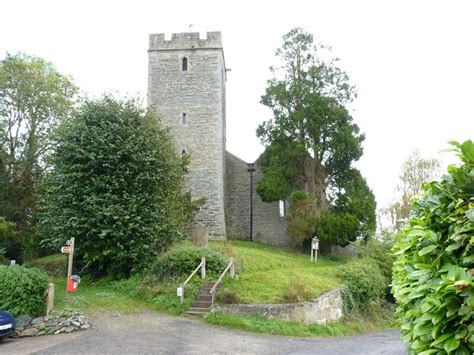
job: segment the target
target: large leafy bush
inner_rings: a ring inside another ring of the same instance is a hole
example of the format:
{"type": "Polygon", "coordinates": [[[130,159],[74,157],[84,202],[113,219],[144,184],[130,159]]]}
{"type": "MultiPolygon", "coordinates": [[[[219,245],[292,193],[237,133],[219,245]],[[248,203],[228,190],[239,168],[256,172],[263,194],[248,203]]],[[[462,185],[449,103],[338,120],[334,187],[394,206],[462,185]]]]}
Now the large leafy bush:
{"type": "Polygon", "coordinates": [[[28,268],[18,265],[8,266],[0,265],[0,308],[9,311],[15,316],[22,314],[27,314],[31,316],[35,316],[42,313],[45,307],[43,296],[47,288],[48,280],[48,276],[45,272],[35,268],[28,268]]]}
{"type": "Polygon", "coordinates": [[[45,244],[58,249],[69,237],[76,237],[76,255],[83,263],[86,270],[97,275],[126,276],[132,271],[141,269],[181,237],[186,218],[183,205],[185,198],[181,192],[185,165],[178,153],[167,130],[163,128],[152,111],[144,111],[135,100],[118,101],[110,97],[105,97],[97,101],[86,102],[73,118],[60,126],[57,136],[55,153],[51,158],[53,169],[47,176],[44,199],[45,212],[42,216],[42,229],[45,244]]]}
{"type": "Polygon", "coordinates": [[[362,241],[363,242],[357,244],[357,257],[362,258],[372,259],[376,263],[380,269],[382,273],[386,278],[390,282],[392,278],[392,269],[394,258],[391,248],[393,247],[393,242],[390,240],[385,240],[371,239],[366,242],[362,241]]]}
{"type": "Polygon", "coordinates": [[[154,275],[163,280],[191,273],[200,263],[202,257],[206,257],[206,272],[210,274],[219,274],[224,270],[228,262],[224,256],[218,251],[204,247],[200,247],[183,244],[172,249],[157,259],[152,268],[154,275]]]}
{"type": "Polygon", "coordinates": [[[436,354],[441,353],[472,354],[474,350],[474,285],[473,281],[474,263],[474,146],[471,140],[461,144],[453,142],[463,162],[460,167],[450,166],[447,173],[441,181],[424,184],[425,193],[414,206],[412,213],[413,217],[394,248],[397,257],[393,268],[393,290],[398,303],[397,315],[400,323],[403,338],[409,345],[410,353],[436,354]]]}
{"type": "Polygon", "coordinates": [[[344,284],[342,288],[342,292],[344,307],[344,313],[349,313],[360,310],[362,311],[369,310],[371,306],[378,303],[382,300],[389,281],[384,275],[374,260],[367,258],[360,258],[345,266],[340,272],[340,274],[344,280],[344,284]]]}

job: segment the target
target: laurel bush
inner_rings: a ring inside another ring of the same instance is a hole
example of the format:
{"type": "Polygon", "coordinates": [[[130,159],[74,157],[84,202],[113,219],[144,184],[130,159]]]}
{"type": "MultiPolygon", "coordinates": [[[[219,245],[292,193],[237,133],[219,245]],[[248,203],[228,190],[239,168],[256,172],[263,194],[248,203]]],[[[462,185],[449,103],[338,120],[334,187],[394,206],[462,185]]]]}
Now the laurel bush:
{"type": "Polygon", "coordinates": [[[48,275],[42,270],[35,268],[27,268],[19,265],[5,266],[0,264],[0,308],[8,311],[15,316],[22,314],[27,314],[31,316],[35,316],[40,314],[44,311],[45,305],[43,297],[48,285],[48,275]]]}
{"type": "Polygon", "coordinates": [[[116,100],[108,95],[98,100],[85,102],[72,119],[63,123],[56,134],[55,151],[50,160],[53,169],[47,173],[42,202],[44,212],[41,216],[41,229],[44,245],[58,249],[69,237],[75,237],[75,258],[81,262],[86,272],[99,276],[126,277],[132,272],[141,270],[178,240],[184,238],[184,226],[187,220],[184,207],[185,197],[182,190],[185,167],[185,162],[178,152],[168,130],[164,128],[152,110],[145,111],[136,100],[116,100]]]}
{"type": "Polygon", "coordinates": [[[474,145],[472,141],[467,141],[462,144],[452,142],[463,164],[459,166],[450,166],[447,174],[439,181],[424,184],[425,194],[415,203],[412,213],[413,217],[394,247],[396,258],[393,270],[393,291],[398,304],[397,317],[401,327],[402,336],[411,354],[434,354],[445,353],[468,354],[474,353],[474,195],[474,145]]]}

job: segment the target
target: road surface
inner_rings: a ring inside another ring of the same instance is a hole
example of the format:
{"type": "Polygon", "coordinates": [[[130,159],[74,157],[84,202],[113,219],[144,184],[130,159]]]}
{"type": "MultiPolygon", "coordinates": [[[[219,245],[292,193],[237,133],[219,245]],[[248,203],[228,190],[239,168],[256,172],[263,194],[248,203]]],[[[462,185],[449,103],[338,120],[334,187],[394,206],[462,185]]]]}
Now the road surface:
{"type": "Polygon", "coordinates": [[[75,333],[16,339],[7,339],[0,347],[0,354],[126,354],[328,354],[348,354],[352,355],[361,354],[405,354],[403,345],[399,339],[399,332],[393,330],[375,333],[343,337],[310,339],[259,335],[210,326],[194,319],[175,317],[149,312],[144,313],[113,315],[102,315],[92,321],[96,324],[94,329],[75,333]]]}

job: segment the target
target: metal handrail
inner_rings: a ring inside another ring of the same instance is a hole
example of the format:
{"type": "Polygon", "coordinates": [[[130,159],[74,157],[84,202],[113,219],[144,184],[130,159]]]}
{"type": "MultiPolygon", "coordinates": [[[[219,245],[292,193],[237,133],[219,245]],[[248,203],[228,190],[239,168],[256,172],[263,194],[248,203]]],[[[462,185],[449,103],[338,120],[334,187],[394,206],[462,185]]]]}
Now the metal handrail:
{"type": "Polygon", "coordinates": [[[235,278],[235,259],[233,258],[231,258],[231,260],[225,269],[222,273],[219,278],[209,292],[212,295],[214,295],[216,289],[221,282],[226,272],[230,269],[230,274],[232,279],[235,278]]]}
{"type": "Polygon", "coordinates": [[[180,284],[177,290],[177,294],[180,299],[180,303],[183,303],[184,295],[184,287],[192,278],[197,272],[200,268],[201,270],[201,277],[203,280],[206,276],[206,262],[205,257],[202,257],[201,262],[191,274],[185,281],[184,283],[180,284]]]}

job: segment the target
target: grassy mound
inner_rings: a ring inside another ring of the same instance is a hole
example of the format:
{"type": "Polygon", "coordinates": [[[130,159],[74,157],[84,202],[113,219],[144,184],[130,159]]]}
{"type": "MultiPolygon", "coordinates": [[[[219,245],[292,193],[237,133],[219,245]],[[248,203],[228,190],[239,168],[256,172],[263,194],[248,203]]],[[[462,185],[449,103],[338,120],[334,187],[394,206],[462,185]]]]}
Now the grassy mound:
{"type": "Polygon", "coordinates": [[[276,247],[254,242],[243,241],[221,242],[214,241],[210,243],[210,247],[220,250],[229,257],[235,257],[237,264],[238,280],[231,280],[227,279],[221,292],[226,295],[232,295],[230,304],[236,301],[243,303],[279,303],[309,300],[325,292],[340,286],[342,281],[337,271],[349,261],[344,258],[332,258],[322,257],[315,263],[310,263],[310,256],[276,247]]]}

